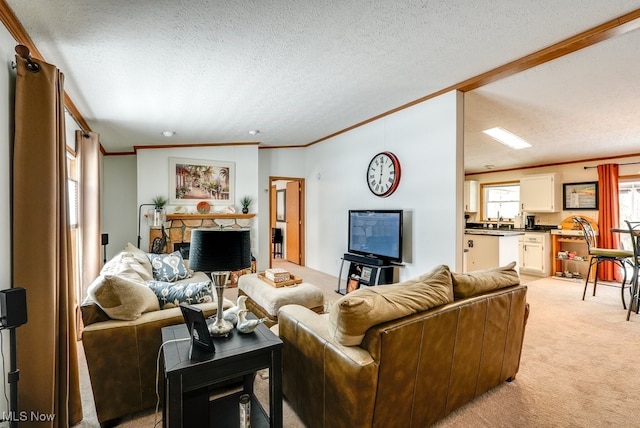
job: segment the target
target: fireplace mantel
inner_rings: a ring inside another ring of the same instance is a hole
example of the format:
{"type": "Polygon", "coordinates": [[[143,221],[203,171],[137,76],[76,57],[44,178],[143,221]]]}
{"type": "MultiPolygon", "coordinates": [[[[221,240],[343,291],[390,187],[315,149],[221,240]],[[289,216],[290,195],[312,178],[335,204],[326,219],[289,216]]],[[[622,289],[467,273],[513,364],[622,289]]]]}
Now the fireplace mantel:
{"type": "MultiPolygon", "coordinates": [[[[203,227],[238,228],[251,228],[252,220],[256,215],[255,213],[244,214],[240,213],[211,213],[205,214],[185,213],[175,214],[166,214],[166,221],[164,225],[165,232],[168,239],[167,251],[170,252],[174,251],[174,244],[185,243],[190,243],[191,231],[195,228],[203,227]]],[[[150,227],[150,247],[154,239],[162,236],[161,227],[150,227]]]]}
{"type": "Polygon", "coordinates": [[[250,219],[255,217],[255,213],[246,214],[238,213],[219,213],[197,214],[177,214],[166,214],[166,221],[179,220],[193,220],[212,219],[210,220],[219,219],[250,219]]]}

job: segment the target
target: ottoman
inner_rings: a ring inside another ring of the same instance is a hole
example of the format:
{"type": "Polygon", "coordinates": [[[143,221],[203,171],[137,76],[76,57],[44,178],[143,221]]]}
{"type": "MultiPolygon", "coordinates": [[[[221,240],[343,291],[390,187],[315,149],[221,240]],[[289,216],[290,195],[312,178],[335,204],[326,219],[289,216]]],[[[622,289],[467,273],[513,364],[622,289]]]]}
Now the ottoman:
{"type": "Polygon", "coordinates": [[[277,288],[260,279],[257,274],[242,275],[238,280],[238,296],[247,295],[246,305],[248,310],[254,313],[257,317],[266,318],[265,324],[269,327],[277,324],[277,313],[280,307],[289,304],[295,304],[304,306],[318,313],[322,313],[324,306],[324,294],[319,288],[312,284],[303,282],[297,285],[281,287],[277,288]]]}

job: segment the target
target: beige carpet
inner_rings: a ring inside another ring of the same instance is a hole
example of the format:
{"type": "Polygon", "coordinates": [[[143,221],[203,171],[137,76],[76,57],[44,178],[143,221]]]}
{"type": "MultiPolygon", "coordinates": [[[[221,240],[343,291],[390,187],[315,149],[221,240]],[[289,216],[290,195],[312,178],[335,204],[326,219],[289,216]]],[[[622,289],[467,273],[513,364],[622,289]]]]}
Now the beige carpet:
{"type": "MultiPolygon", "coordinates": [[[[523,277],[529,288],[528,296],[531,312],[526,332],[520,370],[516,380],[498,387],[453,413],[439,423],[437,427],[565,427],[640,426],[640,418],[633,416],[637,397],[635,392],[637,358],[640,347],[640,316],[633,314],[629,322],[625,321],[626,313],[621,306],[619,289],[599,284],[597,297],[592,297],[590,288],[585,302],[581,301],[583,283],[546,278],[542,279],[523,277]]],[[[332,276],[278,261],[277,265],[285,266],[296,275],[321,287],[329,302],[340,297],[335,291],[338,280],[332,276]]],[[[85,419],[78,427],[97,427],[87,376],[82,373],[85,419]]],[[[156,416],[151,412],[130,417],[121,427],[153,427],[156,416]]],[[[284,400],[284,427],[289,428],[305,427],[284,400]]],[[[265,405],[268,398],[268,381],[256,376],[255,393],[265,405]]],[[[234,300],[238,290],[228,289],[226,296],[234,300]]]]}

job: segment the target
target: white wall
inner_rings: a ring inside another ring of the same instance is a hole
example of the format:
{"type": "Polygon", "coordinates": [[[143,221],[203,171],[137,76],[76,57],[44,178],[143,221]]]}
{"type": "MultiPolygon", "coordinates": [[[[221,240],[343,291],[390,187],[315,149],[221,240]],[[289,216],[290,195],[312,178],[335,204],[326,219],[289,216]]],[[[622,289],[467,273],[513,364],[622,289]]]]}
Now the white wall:
{"type": "Polygon", "coordinates": [[[109,243],[107,247],[107,261],[117,254],[129,242],[135,246],[137,241],[137,160],[135,155],[128,156],[102,156],[102,184],[101,188],[102,208],[102,233],[109,234],[109,243]]]}
{"type": "MultiPolygon", "coordinates": [[[[305,153],[292,153],[291,149],[273,150],[262,150],[260,159],[266,175],[290,177],[302,177],[306,179],[306,263],[308,267],[338,276],[340,258],[346,252],[348,220],[347,213],[349,209],[405,209],[404,259],[406,267],[399,272],[402,280],[424,273],[438,264],[446,264],[455,269],[461,265],[461,239],[456,239],[461,229],[462,214],[458,202],[462,197],[463,175],[461,126],[461,98],[457,92],[451,92],[388,116],[307,148],[305,153]],[[401,164],[402,176],[397,191],[387,198],[378,198],[369,191],[365,180],[368,163],[375,154],[387,150],[397,154],[401,164]],[[306,161],[304,171],[299,165],[306,161]]],[[[266,210],[268,206],[268,196],[261,199],[261,209],[266,210]]]]}
{"type": "MultiPolygon", "coordinates": [[[[152,199],[157,195],[163,195],[169,198],[169,158],[183,158],[201,160],[235,162],[235,200],[229,204],[235,206],[236,212],[241,213],[240,199],[246,195],[250,196],[254,201],[258,201],[258,150],[257,145],[225,145],[220,146],[156,149],[138,149],[137,156],[137,207],[144,203],[152,203],[152,199]]],[[[253,255],[258,258],[259,252],[258,222],[261,216],[258,209],[259,205],[255,203],[250,206],[250,212],[257,214],[253,221],[251,233],[253,255]]],[[[146,249],[149,243],[149,229],[145,221],[142,221],[141,232],[141,248],[146,249]]],[[[171,213],[176,206],[167,204],[167,212],[171,213]]],[[[190,207],[193,211],[198,200],[194,200],[190,207]]],[[[189,204],[181,204],[185,207],[189,204]]],[[[135,216],[137,222],[137,210],[135,216]]],[[[263,212],[268,213],[268,209],[263,212]]]]}
{"type": "MultiPolygon", "coordinates": [[[[257,257],[258,270],[263,270],[269,267],[269,262],[271,247],[271,227],[269,221],[269,194],[270,176],[286,177],[293,178],[307,178],[306,165],[306,149],[302,148],[292,148],[290,149],[267,149],[259,150],[259,181],[258,185],[259,193],[257,202],[261,212],[266,213],[258,219],[258,227],[260,239],[260,246],[259,257],[257,257]]],[[[307,196],[309,193],[309,181],[305,180],[307,196]]]]}

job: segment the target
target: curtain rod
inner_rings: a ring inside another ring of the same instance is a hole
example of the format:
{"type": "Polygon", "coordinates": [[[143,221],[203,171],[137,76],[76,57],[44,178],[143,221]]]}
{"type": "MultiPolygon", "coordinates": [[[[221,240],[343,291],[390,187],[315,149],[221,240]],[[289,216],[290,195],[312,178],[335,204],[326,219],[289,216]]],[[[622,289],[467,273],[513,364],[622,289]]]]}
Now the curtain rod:
{"type": "MultiPolygon", "coordinates": [[[[620,163],[617,165],[629,165],[640,164],[640,162],[630,162],[626,163],[620,163]]],[[[597,166],[585,166],[582,168],[587,169],[597,168],[597,166]]]]}
{"type": "Polygon", "coordinates": [[[28,47],[20,44],[15,47],[15,52],[21,57],[27,61],[27,69],[31,72],[36,73],[40,71],[40,65],[33,61],[28,47]]]}
{"type": "MultiPolygon", "coordinates": [[[[15,51],[19,56],[27,61],[27,69],[32,72],[36,73],[40,71],[40,65],[33,61],[30,53],[30,49],[26,46],[21,44],[15,46],[15,51]]],[[[90,134],[82,128],[73,114],[65,105],[64,107],[65,111],[72,116],[78,126],[79,126],[84,138],[89,138],[90,134]]],[[[13,68],[15,68],[14,63],[12,63],[13,68]]]]}

